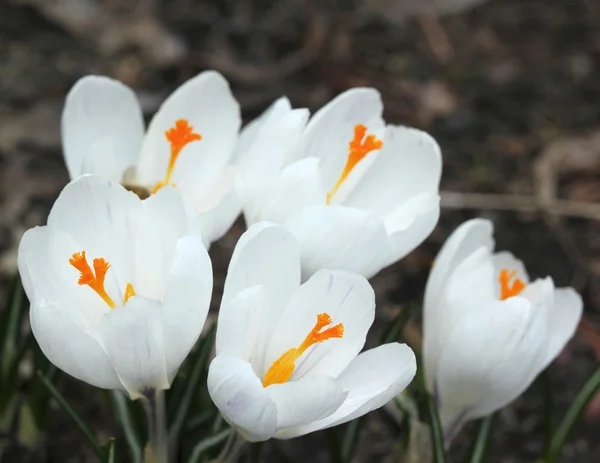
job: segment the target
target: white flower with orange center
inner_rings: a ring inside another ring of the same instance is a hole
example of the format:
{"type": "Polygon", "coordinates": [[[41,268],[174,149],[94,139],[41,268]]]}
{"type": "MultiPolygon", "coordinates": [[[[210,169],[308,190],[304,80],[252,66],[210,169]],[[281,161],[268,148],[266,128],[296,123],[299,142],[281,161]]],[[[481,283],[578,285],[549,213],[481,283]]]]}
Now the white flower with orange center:
{"type": "Polygon", "coordinates": [[[290,232],[280,226],[263,222],[251,226],[238,242],[229,267],[219,314],[215,357],[210,366],[208,378],[209,393],[224,417],[248,441],[262,441],[272,438],[291,438],[346,422],[382,406],[405,388],[414,377],[416,370],[415,356],[410,348],[403,344],[391,343],[361,353],[367,333],[374,319],[375,303],[373,290],[364,277],[339,270],[322,270],[300,285],[300,257],[298,244],[290,232]]]}
{"type": "Polygon", "coordinates": [[[490,414],[506,405],[519,396],[562,350],[575,331],[582,314],[582,299],[572,288],[555,288],[551,277],[530,281],[522,263],[507,252],[494,253],[493,226],[488,220],[476,219],[465,222],[449,237],[437,257],[427,282],[424,305],[423,357],[427,388],[435,397],[447,438],[451,439],[464,422],[490,414]]]}
{"type": "Polygon", "coordinates": [[[157,191],[165,185],[173,185],[181,191],[200,216],[200,221],[207,244],[221,237],[229,228],[240,212],[240,201],[233,189],[237,168],[230,161],[236,146],[239,128],[241,123],[239,106],[233,96],[225,79],[218,72],[206,71],[191,79],[178,88],[162,105],[151,121],[145,134],[142,112],[134,92],[122,83],[106,77],[88,76],[79,80],[68,94],[62,117],[62,137],[65,160],[72,180],[83,174],[90,174],[121,183],[144,198],[157,191]]]}
{"type": "Polygon", "coordinates": [[[308,277],[321,268],[334,268],[356,272],[368,277],[400,259],[421,243],[435,227],[439,214],[439,199],[438,190],[441,172],[441,155],[437,143],[425,132],[405,127],[386,125],[381,117],[383,108],[379,93],[375,89],[359,88],[341,94],[308,119],[308,110],[302,109],[292,110],[287,99],[280,99],[260,117],[242,131],[237,152],[241,166],[237,187],[243,202],[243,210],[247,224],[267,220],[284,225],[300,241],[304,278],[308,277]]]}
{"type": "Polygon", "coordinates": [[[22,282],[31,304],[30,316],[32,331],[42,350],[52,363],[71,375],[98,387],[126,391],[133,398],[169,387],[180,365],[200,335],[208,312],[212,288],[212,272],[210,260],[201,238],[198,217],[176,189],[166,186],[144,201],[120,185],[92,176],[83,176],[67,185],[53,206],[46,226],[33,228],[26,232],[19,247],[18,264],[22,282]]]}

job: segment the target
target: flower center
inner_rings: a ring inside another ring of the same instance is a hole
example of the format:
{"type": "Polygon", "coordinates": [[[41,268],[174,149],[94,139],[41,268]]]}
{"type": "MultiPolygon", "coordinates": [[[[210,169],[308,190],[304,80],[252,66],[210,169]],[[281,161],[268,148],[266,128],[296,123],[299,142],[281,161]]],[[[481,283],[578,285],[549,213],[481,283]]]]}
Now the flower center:
{"type": "MultiPolygon", "coordinates": [[[[97,258],[93,259],[93,271],[89,264],[88,264],[85,251],[73,254],[68,262],[80,272],[80,277],[78,281],[78,285],[87,285],[97,293],[106,303],[112,309],[116,308],[116,304],[107,293],[104,287],[106,274],[111,265],[103,258],[97,258]]],[[[132,284],[128,283],[125,291],[124,300],[125,305],[129,299],[136,294],[132,284]]]]}
{"type": "Polygon", "coordinates": [[[189,143],[196,141],[200,141],[202,138],[200,134],[193,132],[194,128],[189,123],[186,119],[179,119],[175,122],[175,126],[165,131],[165,135],[170,145],[171,150],[169,163],[166,174],[163,180],[159,181],[155,186],[151,193],[156,193],[161,188],[166,185],[170,184],[171,176],[178,157],[182,149],[189,143]]]}
{"type": "Polygon", "coordinates": [[[365,137],[368,128],[362,124],[357,124],[354,128],[354,136],[353,140],[349,142],[349,154],[344,168],[333,189],[327,193],[327,204],[329,205],[333,196],[334,196],[355,166],[370,152],[379,149],[383,146],[383,142],[379,140],[372,134],[365,137]]]}
{"type": "Polygon", "coordinates": [[[315,325],[303,342],[296,348],[292,348],[287,351],[273,363],[269,369],[265,374],[263,380],[263,387],[267,387],[273,384],[278,384],[287,382],[291,377],[294,371],[296,361],[310,346],[332,338],[342,338],[344,333],[344,327],[342,323],[338,324],[323,331],[321,330],[332,323],[332,317],[326,313],[317,314],[317,321],[315,325]]]}
{"type": "Polygon", "coordinates": [[[524,290],[526,286],[524,282],[520,279],[516,277],[516,270],[510,271],[506,269],[502,269],[498,277],[500,285],[500,300],[505,300],[511,297],[516,296],[524,290]]]}

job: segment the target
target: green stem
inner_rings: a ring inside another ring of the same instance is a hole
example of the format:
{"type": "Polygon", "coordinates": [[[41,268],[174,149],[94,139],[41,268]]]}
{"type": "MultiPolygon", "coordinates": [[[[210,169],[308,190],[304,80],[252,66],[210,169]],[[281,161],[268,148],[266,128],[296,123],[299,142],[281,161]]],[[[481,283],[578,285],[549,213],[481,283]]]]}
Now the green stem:
{"type": "Polygon", "coordinates": [[[496,414],[492,414],[481,420],[476,436],[472,443],[470,454],[469,463],[483,463],[485,460],[487,452],[489,448],[492,432],[495,422],[496,414]]]}
{"type": "Polygon", "coordinates": [[[590,401],[596,394],[600,388],[600,368],[598,368],[592,376],[585,383],[571,404],[553,436],[545,459],[546,463],[553,463],[557,462],[561,455],[563,447],[576,423],[590,401]]]}
{"type": "Polygon", "coordinates": [[[144,407],[147,413],[148,425],[148,439],[151,453],[149,463],[168,463],[168,435],[166,427],[166,413],[164,392],[160,390],[157,391],[153,390],[144,396],[144,407]]]}
{"type": "Polygon", "coordinates": [[[444,434],[439,419],[437,408],[434,399],[431,395],[428,395],[427,405],[427,409],[433,449],[434,463],[445,463],[446,459],[444,441],[444,434]]]}

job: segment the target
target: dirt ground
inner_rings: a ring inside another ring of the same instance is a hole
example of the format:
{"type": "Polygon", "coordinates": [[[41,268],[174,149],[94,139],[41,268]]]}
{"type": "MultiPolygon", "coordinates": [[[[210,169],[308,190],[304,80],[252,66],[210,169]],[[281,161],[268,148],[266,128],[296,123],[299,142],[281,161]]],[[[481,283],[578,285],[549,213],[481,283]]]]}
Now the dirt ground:
{"type": "MultiPolygon", "coordinates": [[[[377,333],[401,306],[420,300],[430,263],[446,236],[462,221],[479,214],[495,221],[498,248],[510,250],[524,260],[532,277],[551,275],[558,286],[573,285],[585,298],[585,327],[547,372],[555,397],[554,413],[558,419],[598,362],[600,344],[600,234],[597,220],[600,214],[600,0],[431,0],[427,11],[415,7],[413,0],[139,0],[125,3],[118,0],[4,0],[0,5],[0,301],[4,298],[10,276],[16,271],[16,247],[24,230],[43,223],[54,200],[68,179],[60,148],[60,113],[66,93],[78,78],[87,74],[105,74],[121,80],[137,91],[148,117],[177,85],[204,69],[216,68],[228,78],[242,106],[245,120],[250,120],[278,96],[287,95],[295,106],[317,108],[341,91],[356,86],[378,87],[385,101],[385,117],[389,122],[419,127],[430,132],[441,146],[445,163],[442,184],[444,209],[438,228],[422,247],[372,280],[378,295],[377,333]]],[[[532,462],[539,456],[544,438],[541,381],[536,382],[520,400],[499,414],[490,461],[503,463],[532,462]]],[[[399,428],[389,413],[382,411],[370,415],[358,446],[357,462],[389,462],[399,428]]],[[[588,409],[565,450],[565,463],[600,462],[600,397],[588,409]]],[[[330,462],[325,432],[304,438],[268,445],[264,456],[268,462],[330,462]]],[[[46,461],[81,462],[90,458],[63,418],[59,418],[46,461]]],[[[241,221],[211,252],[215,263],[217,288],[221,286],[234,241],[244,228],[241,221]]],[[[463,462],[472,427],[467,427],[456,441],[451,461],[463,462]]],[[[418,318],[404,330],[409,342],[419,341],[418,318]]]]}

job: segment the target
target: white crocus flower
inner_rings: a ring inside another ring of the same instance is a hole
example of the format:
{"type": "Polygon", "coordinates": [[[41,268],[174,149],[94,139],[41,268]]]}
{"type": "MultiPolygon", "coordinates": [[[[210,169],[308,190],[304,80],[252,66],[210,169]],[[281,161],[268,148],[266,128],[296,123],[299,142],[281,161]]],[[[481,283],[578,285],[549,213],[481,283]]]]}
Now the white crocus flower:
{"type": "Polygon", "coordinates": [[[262,441],[272,438],[291,438],[349,421],[383,405],[404,389],[414,377],[416,370],[415,356],[408,346],[395,343],[386,344],[359,354],[364,345],[367,333],[374,319],[375,305],[373,289],[364,277],[342,271],[321,270],[305,283],[300,285],[300,256],[297,242],[285,228],[263,222],[250,227],[237,244],[229,268],[219,315],[216,343],[216,358],[211,362],[208,378],[209,393],[225,418],[248,441],[262,441]]]}
{"type": "Polygon", "coordinates": [[[91,176],[84,176],[67,185],[53,206],[46,225],[28,230],[19,245],[18,266],[24,287],[31,304],[30,316],[32,331],[45,355],[58,367],[73,376],[101,388],[126,390],[133,399],[155,390],[168,389],[179,367],[200,335],[208,312],[212,287],[211,263],[201,238],[197,215],[185,204],[181,194],[173,187],[165,187],[144,201],[118,184],[91,176]]]}
{"type": "Polygon", "coordinates": [[[178,88],[162,105],[151,121],[145,135],[142,112],[134,92],[122,83],[106,77],[88,76],[79,80],[68,94],[62,117],[62,137],[65,160],[72,180],[83,174],[93,174],[108,180],[120,182],[144,198],[167,184],[176,186],[200,215],[203,237],[207,244],[221,237],[229,228],[240,212],[241,204],[233,189],[237,169],[229,161],[235,149],[241,122],[239,106],[232,94],[226,80],[218,72],[206,71],[191,79],[178,88]]]}
{"type": "Polygon", "coordinates": [[[441,155],[437,142],[424,132],[408,127],[385,125],[382,116],[383,107],[379,93],[375,89],[359,88],[341,94],[320,110],[309,121],[306,109],[292,110],[287,99],[280,99],[260,117],[243,130],[236,154],[242,165],[237,187],[243,202],[243,210],[247,224],[267,220],[284,225],[300,242],[304,279],[323,268],[348,270],[370,277],[383,268],[397,261],[415,248],[431,233],[439,218],[439,199],[438,190],[441,172],[441,155]]]}
{"type": "Polygon", "coordinates": [[[530,281],[522,263],[507,252],[494,253],[493,226],[488,220],[476,219],[465,222],[450,236],[437,257],[427,283],[424,304],[424,329],[423,350],[426,381],[429,391],[435,396],[446,435],[450,439],[464,422],[490,414],[508,404],[525,391],[535,378],[557,356],[574,333],[582,313],[582,298],[571,288],[555,288],[551,277],[530,281]]]}

